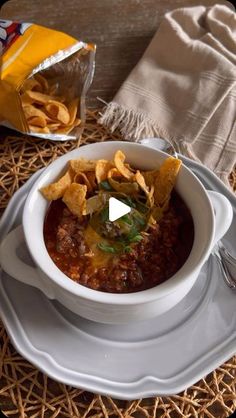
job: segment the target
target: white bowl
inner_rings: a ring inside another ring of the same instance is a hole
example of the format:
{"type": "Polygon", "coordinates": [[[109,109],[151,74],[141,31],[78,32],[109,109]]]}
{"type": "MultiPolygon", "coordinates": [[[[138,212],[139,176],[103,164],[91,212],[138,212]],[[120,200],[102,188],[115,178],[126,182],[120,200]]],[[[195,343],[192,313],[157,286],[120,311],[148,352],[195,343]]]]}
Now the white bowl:
{"type": "Polygon", "coordinates": [[[221,194],[214,192],[207,192],[197,178],[187,167],[183,165],[177,178],[176,189],[187,205],[191,212],[194,224],[194,242],[190,255],[179,271],[172,277],[163,283],[153,288],[135,293],[123,294],[106,293],[85,287],[71,280],[57,268],[48,253],[44,242],[43,229],[44,220],[48,204],[38,189],[56,180],[64,169],[68,160],[82,157],[90,159],[112,159],[116,150],[121,149],[127,157],[127,161],[132,165],[141,169],[153,169],[159,166],[168,155],[163,152],[135,143],[112,141],[87,145],[66,154],[59,158],[45,169],[32,187],[24,206],[22,227],[18,227],[9,234],[0,246],[0,260],[3,267],[10,275],[23,282],[39,288],[48,298],[55,299],[72,311],[90,320],[107,323],[125,323],[133,321],[142,320],[159,315],[170,309],[180,301],[191,288],[196,280],[202,266],[208,257],[216,241],[222,237],[229,227],[232,220],[232,209],[228,200],[221,194]],[[30,253],[35,263],[35,267],[29,266],[19,259],[17,251],[20,242],[25,239],[30,253]]]}

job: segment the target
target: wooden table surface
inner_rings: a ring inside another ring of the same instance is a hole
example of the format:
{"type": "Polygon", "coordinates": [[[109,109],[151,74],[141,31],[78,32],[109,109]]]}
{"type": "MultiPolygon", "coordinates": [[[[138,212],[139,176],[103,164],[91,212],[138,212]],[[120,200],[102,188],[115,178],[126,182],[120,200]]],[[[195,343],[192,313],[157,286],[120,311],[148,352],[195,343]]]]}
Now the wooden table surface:
{"type": "Polygon", "coordinates": [[[89,93],[88,106],[97,107],[101,106],[95,98],[99,97],[107,101],[113,97],[121,84],[142,55],[158,26],[164,14],[178,7],[183,7],[200,5],[209,6],[217,3],[226,4],[228,1],[196,0],[9,0],[1,9],[0,17],[6,19],[33,22],[63,31],[79,39],[95,42],[97,46],[95,77],[89,93]]]}

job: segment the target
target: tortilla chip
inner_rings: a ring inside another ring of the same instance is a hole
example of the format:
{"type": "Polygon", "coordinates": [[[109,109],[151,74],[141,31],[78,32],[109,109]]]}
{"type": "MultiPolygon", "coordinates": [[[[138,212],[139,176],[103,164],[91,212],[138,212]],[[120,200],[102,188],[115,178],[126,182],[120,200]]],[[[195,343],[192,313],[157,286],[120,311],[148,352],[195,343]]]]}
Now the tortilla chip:
{"type": "Polygon", "coordinates": [[[148,195],[147,196],[147,201],[149,205],[149,206],[151,209],[154,205],[154,186],[153,184],[150,188],[150,191],[148,195]]]}
{"type": "Polygon", "coordinates": [[[50,132],[47,126],[43,127],[39,127],[34,125],[29,124],[29,128],[30,132],[35,133],[50,133],[50,132]]]}
{"type": "Polygon", "coordinates": [[[175,184],[178,173],[182,163],[182,161],[176,158],[172,157],[168,157],[162,164],[159,170],[155,180],[154,189],[154,200],[156,205],[161,207],[166,204],[169,200],[172,190],[175,184]]]}
{"type": "Polygon", "coordinates": [[[71,125],[63,126],[62,124],[61,127],[58,128],[56,132],[58,134],[64,134],[66,135],[70,133],[75,127],[80,125],[81,121],[80,119],[75,119],[74,123],[71,125]]]}
{"type": "Polygon", "coordinates": [[[50,121],[50,119],[42,110],[37,108],[31,104],[23,104],[24,113],[27,120],[28,119],[34,117],[41,117],[45,119],[45,121],[50,121]]]}
{"type": "Polygon", "coordinates": [[[118,168],[112,168],[108,171],[107,178],[117,177],[122,178],[122,176],[118,170],[116,169],[118,168]]]}
{"type": "Polygon", "coordinates": [[[55,134],[62,135],[67,135],[72,131],[74,127],[64,127],[62,128],[60,124],[59,127],[55,130],[54,131],[55,134]]]}
{"type": "Polygon", "coordinates": [[[27,94],[28,92],[29,91],[28,89],[26,93],[25,91],[23,94],[22,93],[20,97],[23,108],[27,105],[31,104],[35,101],[27,94]]]}
{"type": "Polygon", "coordinates": [[[114,163],[113,165],[110,161],[101,159],[97,161],[95,169],[95,174],[98,184],[103,181],[107,179],[108,175],[108,173],[113,167],[114,169],[114,163]]]}
{"type": "Polygon", "coordinates": [[[67,206],[71,212],[79,217],[86,214],[86,200],[87,186],[76,183],[72,183],[66,190],[63,197],[63,201],[67,206]]]}
{"type": "Polygon", "coordinates": [[[87,186],[88,193],[89,192],[93,191],[92,190],[91,184],[90,183],[88,179],[86,174],[83,172],[79,172],[77,173],[76,173],[73,181],[74,183],[83,184],[87,186]]]}
{"type": "Polygon", "coordinates": [[[147,171],[141,171],[142,176],[144,177],[145,182],[148,187],[151,187],[155,182],[156,177],[158,174],[159,170],[157,169],[153,170],[147,171]]]}
{"type": "Polygon", "coordinates": [[[138,184],[136,183],[118,183],[120,182],[113,179],[115,178],[109,177],[108,180],[111,186],[115,190],[118,192],[127,194],[128,195],[133,195],[138,193],[139,189],[138,184]]]}
{"type": "Polygon", "coordinates": [[[148,224],[156,224],[156,222],[158,222],[162,219],[164,212],[163,208],[153,205],[152,209],[148,222],[148,224]]]}
{"type": "Polygon", "coordinates": [[[47,124],[46,119],[40,116],[37,116],[27,119],[28,124],[32,126],[32,125],[38,127],[45,128],[47,124]]]}
{"type": "Polygon", "coordinates": [[[63,197],[64,194],[66,190],[72,183],[74,175],[74,171],[69,168],[65,174],[56,182],[42,188],[40,190],[44,197],[48,200],[56,200],[62,197],[63,197]]]}
{"type": "Polygon", "coordinates": [[[150,216],[147,223],[148,226],[152,226],[156,225],[157,222],[156,221],[151,214],[150,216]]]}
{"type": "Polygon", "coordinates": [[[62,134],[65,135],[69,134],[73,129],[81,124],[81,120],[77,116],[79,103],[79,99],[78,97],[65,104],[65,96],[58,96],[58,83],[54,83],[50,84],[46,78],[39,73],[38,73],[24,82],[20,91],[22,106],[31,132],[62,134]]]}
{"type": "Polygon", "coordinates": [[[136,182],[130,183],[132,182],[120,182],[114,179],[113,177],[122,178],[120,172],[115,168],[109,170],[107,178],[110,184],[113,188],[115,190],[121,193],[132,195],[137,194],[139,190],[139,187],[137,183],[136,182]]]}
{"type": "Polygon", "coordinates": [[[70,117],[70,119],[69,124],[72,125],[74,124],[77,114],[78,108],[79,100],[80,99],[76,98],[72,100],[67,106],[70,117]]]}
{"type": "Polygon", "coordinates": [[[143,191],[144,191],[146,195],[148,195],[150,191],[149,187],[146,185],[145,180],[143,176],[140,172],[141,171],[137,170],[134,177],[135,180],[143,191]]]}
{"type": "Polygon", "coordinates": [[[62,123],[66,125],[69,124],[70,120],[70,115],[68,110],[66,106],[62,103],[58,101],[54,100],[49,100],[47,104],[45,104],[45,108],[47,112],[47,113],[51,118],[55,120],[55,119],[62,123]]]}
{"type": "Polygon", "coordinates": [[[97,184],[95,174],[95,172],[89,171],[90,172],[86,172],[86,175],[90,183],[90,185],[92,189],[92,190],[97,188],[97,184]]]}
{"type": "Polygon", "coordinates": [[[125,178],[129,180],[133,180],[134,176],[134,173],[127,167],[126,167],[124,163],[125,159],[125,154],[120,150],[118,150],[115,154],[114,159],[114,163],[117,169],[125,178]]]}
{"type": "Polygon", "coordinates": [[[56,96],[58,92],[58,88],[57,84],[52,84],[49,88],[47,92],[48,94],[52,96],[56,96]]]}
{"type": "Polygon", "coordinates": [[[75,127],[80,125],[81,123],[81,119],[77,118],[76,118],[73,124],[74,126],[75,127]]]}
{"type": "Polygon", "coordinates": [[[33,78],[30,78],[25,80],[21,88],[21,92],[23,93],[28,90],[39,92],[42,92],[43,90],[41,85],[38,81],[33,78]]]}
{"type": "MultiPolygon", "coordinates": [[[[59,97],[50,96],[50,95],[34,91],[28,90],[21,96],[21,100],[25,101],[29,101],[29,99],[31,99],[31,103],[35,103],[40,105],[44,105],[51,101],[61,100],[60,99],[59,97]]],[[[60,103],[61,105],[61,102],[57,102],[60,103]]]]}
{"type": "Polygon", "coordinates": [[[71,160],[69,162],[70,167],[74,170],[75,173],[82,172],[91,171],[95,171],[97,160],[88,160],[83,158],[79,158],[81,159],[71,160]]]}
{"type": "Polygon", "coordinates": [[[47,126],[49,129],[49,130],[53,132],[59,130],[57,129],[61,126],[60,123],[56,123],[52,122],[54,123],[48,123],[47,126]]]}
{"type": "Polygon", "coordinates": [[[35,80],[41,85],[41,87],[42,91],[47,92],[48,92],[49,88],[49,85],[47,79],[43,76],[40,74],[38,73],[34,75],[35,80]]]}

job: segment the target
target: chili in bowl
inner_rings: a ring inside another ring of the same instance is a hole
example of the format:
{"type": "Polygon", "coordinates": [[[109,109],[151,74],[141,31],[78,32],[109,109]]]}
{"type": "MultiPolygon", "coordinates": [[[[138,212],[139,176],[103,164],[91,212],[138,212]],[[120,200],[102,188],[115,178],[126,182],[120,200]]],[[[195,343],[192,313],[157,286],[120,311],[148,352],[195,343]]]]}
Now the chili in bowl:
{"type": "Polygon", "coordinates": [[[189,255],[193,244],[194,230],[193,221],[189,210],[181,197],[174,189],[175,180],[181,167],[181,161],[172,157],[168,157],[159,169],[151,171],[139,171],[125,164],[125,156],[119,149],[114,156],[114,161],[77,159],[68,162],[68,171],[57,182],[43,188],[42,193],[51,202],[46,215],[44,225],[44,239],[49,255],[60,270],[75,282],[95,290],[113,293],[127,293],[140,291],[151,288],[162,283],[176,273],[184,263],[189,255]],[[109,199],[115,199],[114,204],[122,202],[129,208],[130,212],[112,221],[109,217],[109,199]]]}
{"type": "Polygon", "coordinates": [[[2,244],[0,250],[0,258],[3,268],[17,279],[39,288],[48,298],[55,299],[72,311],[88,319],[105,323],[126,323],[150,318],[162,314],[177,304],[188,292],[195,282],[202,266],[207,259],[216,241],[227,231],[232,219],[232,209],[227,199],[219,193],[207,192],[195,175],[177,159],[171,160],[164,152],[152,149],[140,144],[113,141],[87,145],[66,154],[55,161],[44,170],[33,185],[25,204],[23,214],[23,224],[8,235],[2,244]],[[130,207],[130,212],[114,221],[109,220],[109,198],[114,198],[130,207]],[[16,247],[25,239],[31,255],[35,263],[35,267],[27,265],[17,258],[16,247]],[[81,162],[91,161],[90,170],[81,171],[81,162]],[[166,167],[173,164],[172,169],[167,174],[166,167]],[[118,163],[117,156],[121,156],[122,164],[118,163]],[[159,184],[158,189],[152,185],[159,184]]]}

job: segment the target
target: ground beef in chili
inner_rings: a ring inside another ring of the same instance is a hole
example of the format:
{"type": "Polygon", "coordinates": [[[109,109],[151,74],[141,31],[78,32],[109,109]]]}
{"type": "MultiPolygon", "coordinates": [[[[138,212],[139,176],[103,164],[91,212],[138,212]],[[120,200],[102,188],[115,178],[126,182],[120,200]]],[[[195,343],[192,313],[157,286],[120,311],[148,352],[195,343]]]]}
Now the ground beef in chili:
{"type": "Polygon", "coordinates": [[[44,238],[49,255],[60,270],[73,280],[83,285],[99,291],[118,293],[124,293],[135,292],[154,287],[168,279],[179,270],[186,260],[192,248],[194,233],[193,221],[190,212],[179,195],[174,190],[171,197],[169,208],[159,223],[149,228],[148,233],[140,242],[134,245],[131,252],[127,254],[113,256],[106,267],[95,268],[91,263],[90,250],[85,241],[83,232],[88,225],[88,217],[76,218],[60,199],[51,203],[45,219],[44,230],[44,238]]]}

